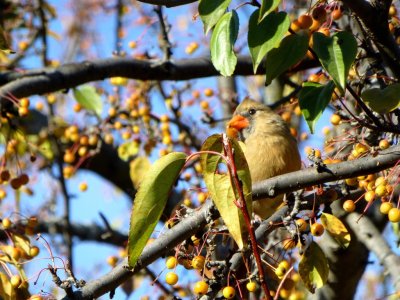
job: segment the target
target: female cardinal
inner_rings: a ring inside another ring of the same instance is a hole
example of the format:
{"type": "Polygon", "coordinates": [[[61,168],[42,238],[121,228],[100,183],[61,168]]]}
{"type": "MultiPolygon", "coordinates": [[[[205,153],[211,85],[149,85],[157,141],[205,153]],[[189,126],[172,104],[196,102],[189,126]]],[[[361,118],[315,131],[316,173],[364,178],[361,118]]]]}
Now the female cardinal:
{"type": "MultiPolygon", "coordinates": [[[[301,167],[301,160],[296,141],[284,120],[267,106],[250,99],[245,99],[236,109],[232,118],[227,125],[227,135],[234,138],[238,138],[245,143],[244,152],[249,168],[252,181],[254,183],[279,175],[290,172],[299,170],[301,167]]],[[[253,211],[264,219],[272,215],[282,202],[283,196],[281,195],[275,198],[263,199],[253,203],[253,211]]]]}

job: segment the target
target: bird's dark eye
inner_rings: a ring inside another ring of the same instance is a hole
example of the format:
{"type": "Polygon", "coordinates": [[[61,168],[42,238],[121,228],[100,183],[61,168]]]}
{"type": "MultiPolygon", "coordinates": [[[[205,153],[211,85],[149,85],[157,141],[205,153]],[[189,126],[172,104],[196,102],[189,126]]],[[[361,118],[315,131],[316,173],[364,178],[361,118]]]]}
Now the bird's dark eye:
{"type": "Polygon", "coordinates": [[[256,110],[252,108],[253,109],[249,109],[248,113],[251,115],[254,115],[256,112],[256,110]]]}

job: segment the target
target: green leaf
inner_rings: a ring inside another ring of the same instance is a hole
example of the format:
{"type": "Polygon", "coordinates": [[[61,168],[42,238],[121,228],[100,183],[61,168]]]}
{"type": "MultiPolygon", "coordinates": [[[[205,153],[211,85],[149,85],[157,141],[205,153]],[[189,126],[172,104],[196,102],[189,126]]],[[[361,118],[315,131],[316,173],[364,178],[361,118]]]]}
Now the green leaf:
{"type": "Polygon", "coordinates": [[[224,14],[226,11],[231,1],[232,0],[201,0],[198,7],[199,15],[203,22],[204,26],[204,31],[207,36],[210,29],[212,29],[224,14]]]}
{"type": "Polygon", "coordinates": [[[281,74],[289,68],[300,61],[306,54],[308,49],[308,36],[304,35],[296,34],[291,35],[287,36],[283,39],[278,48],[273,49],[267,54],[265,66],[266,66],[266,85],[270,84],[272,80],[281,74]]]}
{"type": "Polygon", "coordinates": [[[320,83],[305,82],[299,94],[299,104],[303,115],[310,129],[311,133],[314,133],[316,123],[322,114],[324,110],[328,104],[332,96],[335,87],[334,82],[330,81],[324,85],[318,84],[320,83]]]}
{"type": "Polygon", "coordinates": [[[320,247],[315,242],[311,242],[310,247],[308,247],[299,264],[299,273],[305,285],[311,293],[314,293],[316,288],[321,288],[327,281],[329,273],[329,268],[328,261],[324,253],[320,247]]]}
{"type": "Polygon", "coordinates": [[[248,40],[248,44],[253,63],[253,70],[255,74],[258,67],[265,55],[273,48],[277,47],[287,32],[290,25],[290,21],[289,18],[285,12],[279,12],[277,13],[273,12],[266,16],[260,23],[258,22],[259,10],[256,10],[251,16],[249,21],[248,40]]]}
{"type": "Polygon", "coordinates": [[[382,90],[378,88],[374,88],[367,90],[363,91],[361,95],[363,101],[367,103],[370,108],[376,112],[381,113],[388,113],[392,111],[400,106],[400,83],[396,83],[386,87],[382,90]]]}
{"type": "Polygon", "coordinates": [[[343,95],[346,85],[346,79],[351,66],[355,59],[357,52],[357,43],[353,35],[348,32],[343,31],[335,34],[332,37],[328,37],[321,33],[317,32],[313,34],[313,49],[317,55],[323,67],[329,74],[340,91],[343,95]]]}
{"type": "Polygon", "coordinates": [[[134,205],[131,216],[128,244],[128,263],[131,268],[134,268],[146,244],[161,216],[167,202],[169,193],[186,161],[186,154],[175,152],[162,157],[153,164],[142,181],[134,201],[134,205]]]}
{"type": "Polygon", "coordinates": [[[237,58],[234,52],[234,44],[236,41],[238,35],[239,23],[239,19],[236,11],[232,11],[227,13],[218,21],[212,34],[210,46],[211,54],[211,59],[214,66],[223,76],[228,76],[232,75],[235,69],[237,62],[237,58]]]}
{"type": "Polygon", "coordinates": [[[259,13],[258,23],[259,22],[261,22],[269,13],[273,11],[277,8],[281,1],[282,0],[263,0],[261,6],[259,13]]]}
{"type": "Polygon", "coordinates": [[[100,96],[96,91],[96,90],[93,86],[89,85],[85,85],[73,90],[75,99],[79,103],[86,109],[93,112],[98,116],[102,116],[101,115],[103,108],[103,104],[100,96]]]}
{"type": "Polygon", "coordinates": [[[138,154],[140,148],[140,144],[136,141],[129,141],[120,145],[117,150],[119,156],[122,160],[127,161],[134,156],[138,154]]]}
{"type": "MultiPolygon", "coordinates": [[[[222,164],[222,170],[227,170],[225,161],[218,154],[205,153],[201,155],[201,162],[204,176],[204,180],[211,197],[220,213],[223,220],[233,238],[240,249],[245,247],[245,240],[247,236],[247,231],[241,210],[235,205],[234,201],[238,199],[238,191],[232,185],[230,175],[220,170],[222,164]]],[[[230,140],[234,155],[234,161],[239,179],[242,183],[243,195],[244,193],[247,208],[250,215],[252,210],[251,179],[247,163],[238,141],[230,140]]],[[[201,150],[204,151],[211,151],[223,154],[222,135],[217,134],[209,137],[204,143],[201,150]]]]}
{"type": "Polygon", "coordinates": [[[351,239],[351,238],[350,234],[345,226],[340,219],[333,215],[332,214],[322,213],[321,220],[321,221],[329,235],[343,248],[345,249],[349,246],[351,239]]]}

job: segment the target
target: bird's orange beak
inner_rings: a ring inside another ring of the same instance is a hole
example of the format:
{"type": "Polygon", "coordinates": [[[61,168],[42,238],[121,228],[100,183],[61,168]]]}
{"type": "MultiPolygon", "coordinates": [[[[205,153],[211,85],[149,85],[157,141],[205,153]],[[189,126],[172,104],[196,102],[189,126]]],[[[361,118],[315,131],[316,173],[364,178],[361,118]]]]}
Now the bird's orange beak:
{"type": "Polygon", "coordinates": [[[240,115],[235,115],[228,123],[226,129],[227,135],[232,138],[237,138],[238,134],[239,131],[249,126],[249,122],[248,119],[240,115]]]}

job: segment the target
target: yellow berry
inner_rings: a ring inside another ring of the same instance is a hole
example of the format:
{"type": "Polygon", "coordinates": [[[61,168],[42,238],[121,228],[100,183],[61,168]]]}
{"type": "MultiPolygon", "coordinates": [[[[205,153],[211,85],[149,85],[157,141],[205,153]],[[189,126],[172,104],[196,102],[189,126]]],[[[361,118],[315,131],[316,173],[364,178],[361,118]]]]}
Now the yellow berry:
{"type": "Polygon", "coordinates": [[[381,184],[379,185],[375,188],[375,193],[377,197],[381,197],[387,195],[387,192],[386,185],[381,184]]]}
{"type": "Polygon", "coordinates": [[[207,283],[204,281],[199,281],[195,283],[193,290],[195,294],[200,295],[205,295],[207,292],[209,287],[207,283]]]}
{"type": "Polygon", "coordinates": [[[12,287],[17,288],[19,287],[22,281],[21,282],[21,277],[18,275],[13,275],[10,280],[10,282],[12,286],[12,287]]]}
{"type": "Polygon", "coordinates": [[[165,263],[165,264],[168,269],[172,269],[176,267],[178,263],[177,259],[173,256],[169,256],[171,257],[168,257],[165,263]]]}
{"type": "Polygon", "coordinates": [[[12,223],[10,219],[8,218],[4,218],[2,221],[2,225],[4,229],[9,229],[12,225],[12,223]]]}
{"type": "Polygon", "coordinates": [[[371,201],[375,200],[375,196],[376,196],[374,191],[370,190],[372,191],[367,191],[364,196],[364,198],[367,202],[371,202],[371,201]]]}
{"type": "Polygon", "coordinates": [[[178,282],[179,278],[177,274],[173,272],[168,272],[166,275],[165,279],[166,283],[170,285],[174,285],[178,282]]]}
{"type": "Polygon", "coordinates": [[[111,267],[115,267],[118,261],[118,257],[114,256],[110,256],[107,258],[107,262],[111,267]]]}
{"type": "Polygon", "coordinates": [[[388,218],[390,222],[395,223],[399,222],[400,220],[400,209],[396,208],[392,208],[392,210],[391,208],[388,214],[388,218]]]}
{"type": "Polygon", "coordinates": [[[32,246],[29,250],[29,256],[34,257],[36,257],[39,253],[40,251],[38,247],[36,246],[32,246]]]}
{"type": "Polygon", "coordinates": [[[275,272],[276,276],[280,279],[282,279],[286,272],[286,270],[285,269],[278,266],[275,270],[275,272]]]}
{"type": "Polygon", "coordinates": [[[82,193],[83,192],[87,191],[88,187],[88,184],[85,182],[81,182],[79,185],[79,189],[82,193]]]}
{"type": "Polygon", "coordinates": [[[295,221],[299,231],[302,232],[306,230],[308,226],[307,222],[303,219],[301,218],[299,219],[298,219],[295,221]]]}
{"type": "Polygon", "coordinates": [[[236,294],[235,289],[231,286],[227,286],[225,287],[224,287],[223,291],[223,295],[226,299],[230,299],[234,298],[235,294],[236,294]]]}
{"type": "Polygon", "coordinates": [[[258,288],[258,286],[256,282],[250,281],[246,284],[247,291],[248,290],[250,292],[255,292],[258,288]]]}
{"type": "Polygon", "coordinates": [[[204,268],[205,262],[205,257],[201,255],[197,255],[199,256],[195,256],[192,260],[192,265],[194,269],[201,270],[204,268]]]}
{"type": "Polygon", "coordinates": [[[332,115],[330,120],[332,125],[336,126],[340,124],[341,120],[341,117],[339,115],[335,114],[332,115]]]}
{"type": "Polygon", "coordinates": [[[346,180],[345,178],[345,183],[349,186],[357,186],[358,184],[357,178],[347,178],[346,180]]]}
{"type": "Polygon", "coordinates": [[[393,207],[393,203],[389,202],[382,202],[380,206],[380,212],[383,214],[388,214],[389,212],[393,207]]]}

